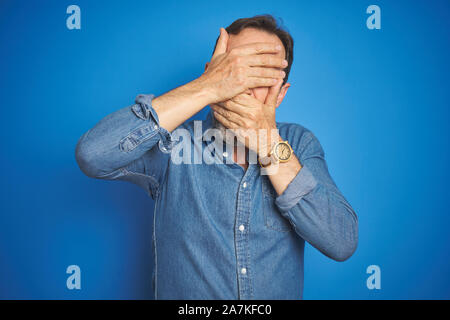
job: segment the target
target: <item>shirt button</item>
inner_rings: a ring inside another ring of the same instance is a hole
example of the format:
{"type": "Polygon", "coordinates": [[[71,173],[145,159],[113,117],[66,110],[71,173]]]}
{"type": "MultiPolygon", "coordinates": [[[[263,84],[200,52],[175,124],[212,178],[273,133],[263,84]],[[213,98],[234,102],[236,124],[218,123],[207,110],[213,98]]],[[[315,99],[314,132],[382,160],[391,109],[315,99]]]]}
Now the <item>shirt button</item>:
{"type": "Polygon", "coordinates": [[[223,152],[223,157],[228,157],[228,153],[227,152],[223,152]]]}
{"type": "Polygon", "coordinates": [[[241,273],[245,275],[247,272],[246,268],[242,268],[241,271],[241,273]]]}
{"type": "Polygon", "coordinates": [[[242,233],[245,229],[245,226],[244,225],[240,225],[239,228],[239,229],[242,233]]]}
{"type": "Polygon", "coordinates": [[[155,124],[154,127],[155,131],[156,130],[158,129],[158,125],[155,124]]]}
{"type": "Polygon", "coordinates": [[[246,188],[247,187],[247,183],[245,181],[243,184],[243,188],[246,188]]]}

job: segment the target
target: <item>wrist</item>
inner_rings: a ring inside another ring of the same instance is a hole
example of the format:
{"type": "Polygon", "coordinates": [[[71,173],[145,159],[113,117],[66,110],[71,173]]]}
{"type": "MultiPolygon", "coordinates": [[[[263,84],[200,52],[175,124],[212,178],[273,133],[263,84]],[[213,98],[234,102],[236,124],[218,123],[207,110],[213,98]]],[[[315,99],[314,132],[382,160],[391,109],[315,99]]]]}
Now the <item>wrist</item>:
{"type": "Polygon", "coordinates": [[[196,87],[200,95],[205,99],[206,105],[219,102],[220,100],[216,92],[213,88],[208,82],[204,75],[203,73],[203,75],[196,79],[192,81],[192,85],[196,87]]]}
{"type": "Polygon", "coordinates": [[[269,139],[263,144],[259,146],[258,151],[258,156],[261,157],[268,157],[273,148],[276,143],[284,140],[278,135],[280,134],[273,135],[273,133],[274,132],[269,130],[269,132],[272,132],[272,136],[266,138],[269,139]]]}

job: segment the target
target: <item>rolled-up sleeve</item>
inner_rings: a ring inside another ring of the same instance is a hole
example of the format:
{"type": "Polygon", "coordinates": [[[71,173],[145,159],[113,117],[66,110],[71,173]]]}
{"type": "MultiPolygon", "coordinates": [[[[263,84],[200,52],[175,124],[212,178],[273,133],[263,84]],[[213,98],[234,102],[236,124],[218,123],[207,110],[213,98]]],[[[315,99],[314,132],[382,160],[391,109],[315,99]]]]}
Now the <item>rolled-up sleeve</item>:
{"type": "Polygon", "coordinates": [[[138,95],[135,100],[135,104],[131,107],[133,111],[137,117],[150,122],[150,127],[153,126],[153,128],[159,135],[159,145],[160,149],[164,152],[169,153],[173,147],[173,143],[172,136],[166,129],[160,126],[158,116],[156,112],[151,105],[152,100],[154,97],[154,95],[138,95]]]}
{"type": "MultiPolygon", "coordinates": [[[[160,152],[170,153],[173,143],[171,134],[159,125],[158,115],[151,105],[154,95],[149,95],[138,95],[135,100],[135,104],[121,109],[110,114],[103,118],[92,128],[82,135],[77,144],[75,154],[78,165],[85,174],[91,177],[106,179],[117,179],[127,172],[128,167],[133,169],[136,173],[147,174],[145,162],[142,157],[158,144],[160,152]]],[[[153,152],[150,161],[158,161],[157,156],[158,152],[153,152]]]]}
{"type": "Polygon", "coordinates": [[[290,221],[298,235],[327,256],[337,261],[343,261],[349,258],[356,250],[358,239],[358,220],[355,212],[339,190],[329,174],[322,147],[316,137],[311,132],[307,132],[301,136],[302,141],[297,143],[299,147],[294,150],[302,166],[301,169],[282,194],[276,197],[275,203],[282,215],[290,221]]]}
{"type": "Polygon", "coordinates": [[[304,196],[311,192],[317,185],[317,181],[307,167],[303,167],[298,173],[295,177],[290,183],[286,189],[281,195],[276,198],[276,204],[281,211],[288,211],[294,207],[300,200],[304,196]]]}

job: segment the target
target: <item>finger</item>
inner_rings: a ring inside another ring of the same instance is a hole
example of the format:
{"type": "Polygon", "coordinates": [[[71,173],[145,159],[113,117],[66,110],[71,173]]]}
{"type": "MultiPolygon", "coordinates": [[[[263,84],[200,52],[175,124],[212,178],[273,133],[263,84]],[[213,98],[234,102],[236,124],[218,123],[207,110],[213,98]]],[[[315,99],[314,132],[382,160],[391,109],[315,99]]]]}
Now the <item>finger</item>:
{"type": "Polygon", "coordinates": [[[210,108],[213,109],[215,108],[213,107],[221,107],[221,103],[217,103],[213,104],[210,104],[210,108]]]}
{"type": "Polygon", "coordinates": [[[227,100],[225,101],[219,102],[215,104],[211,104],[210,106],[212,110],[213,109],[214,111],[214,107],[223,108],[225,108],[226,110],[225,103],[226,103],[231,100],[227,100]]]}
{"type": "Polygon", "coordinates": [[[268,53],[275,54],[281,51],[282,50],[282,46],[277,44],[271,43],[259,42],[261,43],[254,43],[248,44],[233,48],[231,51],[239,55],[251,55],[268,53]]]}
{"type": "Polygon", "coordinates": [[[222,108],[226,108],[225,105],[225,100],[224,102],[216,103],[218,104],[211,105],[211,108],[214,110],[213,106],[214,107],[222,108]]]}
{"type": "Polygon", "coordinates": [[[252,55],[245,58],[248,66],[257,67],[270,67],[283,69],[287,67],[288,62],[283,58],[276,56],[272,54],[262,54],[258,55],[252,55]]]}
{"type": "Polygon", "coordinates": [[[234,123],[241,127],[245,126],[244,125],[242,118],[240,115],[230,110],[219,107],[214,107],[213,110],[220,115],[229,121],[234,123]]]}
{"type": "Polygon", "coordinates": [[[249,118],[251,107],[241,105],[230,100],[225,103],[221,104],[220,106],[216,106],[212,107],[213,110],[218,112],[222,115],[228,118],[228,114],[236,114],[240,116],[240,117],[249,118]]]}
{"type": "Polygon", "coordinates": [[[219,38],[217,42],[216,48],[212,57],[213,58],[221,54],[226,53],[228,38],[229,37],[227,32],[224,28],[220,28],[220,34],[219,38]]]}
{"type": "Polygon", "coordinates": [[[229,101],[236,103],[238,105],[244,107],[242,108],[256,107],[260,107],[261,103],[259,100],[250,95],[246,94],[240,94],[230,99],[229,101]]]}
{"type": "Polygon", "coordinates": [[[284,79],[286,73],[282,70],[276,68],[258,67],[250,67],[248,71],[248,76],[260,77],[269,78],[277,78],[284,79]]]}
{"type": "Polygon", "coordinates": [[[276,84],[279,79],[273,78],[266,78],[252,77],[248,77],[247,80],[246,86],[249,88],[266,87],[270,87],[276,84]]]}
{"type": "Polygon", "coordinates": [[[227,119],[223,116],[217,112],[214,111],[214,117],[223,125],[227,128],[231,129],[235,129],[239,128],[239,125],[227,119]]]}
{"type": "Polygon", "coordinates": [[[277,102],[277,100],[281,87],[283,80],[279,80],[275,85],[269,88],[269,91],[265,101],[265,105],[276,106],[277,102]]]}

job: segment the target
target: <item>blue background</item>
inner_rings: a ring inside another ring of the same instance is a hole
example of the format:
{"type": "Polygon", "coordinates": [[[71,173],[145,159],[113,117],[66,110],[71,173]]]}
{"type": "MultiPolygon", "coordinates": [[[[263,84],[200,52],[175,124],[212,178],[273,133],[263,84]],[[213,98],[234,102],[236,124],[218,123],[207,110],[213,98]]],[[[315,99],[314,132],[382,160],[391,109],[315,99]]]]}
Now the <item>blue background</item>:
{"type": "Polygon", "coordinates": [[[450,299],[449,180],[449,42],[450,36],[449,1],[224,1],[64,1],[2,1],[0,5],[0,73],[1,133],[0,298],[65,299],[152,299],[151,274],[153,265],[151,256],[152,200],[136,186],[126,183],[94,180],[83,175],[75,163],[74,150],[78,138],[105,115],[130,104],[138,93],[161,94],[200,75],[209,59],[219,30],[238,18],[267,12],[282,18],[295,40],[295,57],[289,81],[292,85],[284,102],[278,110],[278,121],[297,122],[312,130],[323,144],[332,176],[359,216],[360,234],[359,246],[354,256],[344,263],[334,262],[307,245],[305,261],[305,299],[450,299]],[[65,269],[72,263],[81,267],[81,290],[67,290],[65,269]],[[81,30],[67,30],[66,9],[71,3],[81,7],[81,30]],[[381,7],[381,30],[368,30],[366,8],[373,3],[381,7]],[[381,268],[381,290],[368,290],[366,268],[373,263],[381,268]]]}

